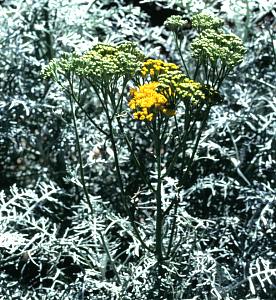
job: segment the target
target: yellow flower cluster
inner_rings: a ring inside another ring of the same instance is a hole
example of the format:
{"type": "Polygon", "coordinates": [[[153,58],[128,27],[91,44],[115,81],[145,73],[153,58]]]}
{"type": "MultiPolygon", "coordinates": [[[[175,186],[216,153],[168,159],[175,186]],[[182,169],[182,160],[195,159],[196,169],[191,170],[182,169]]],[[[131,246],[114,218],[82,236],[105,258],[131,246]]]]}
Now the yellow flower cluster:
{"type": "Polygon", "coordinates": [[[180,67],[173,63],[168,63],[161,60],[149,59],[148,60],[144,62],[142,67],[141,69],[141,73],[142,77],[145,77],[150,74],[151,80],[157,80],[157,78],[160,74],[164,74],[168,72],[169,71],[178,70],[179,68],[180,67]]]}
{"type": "Polygon", "coordinates": [[[130,92],[132,97],[128,104],[130,108],[134,111],[133,115],[134,119],[140,120],[141,121],[145,120],[146,121],[152,121],[156,115],[160,112],[168,116],[171,116],[175,114],[175,110],[170,108],[169,107],[169,102],[167,98],[161,94],[156,91],[156,90],[160,82],[151,82],[141,86],[137,89],[133,88],[130,92]]]}

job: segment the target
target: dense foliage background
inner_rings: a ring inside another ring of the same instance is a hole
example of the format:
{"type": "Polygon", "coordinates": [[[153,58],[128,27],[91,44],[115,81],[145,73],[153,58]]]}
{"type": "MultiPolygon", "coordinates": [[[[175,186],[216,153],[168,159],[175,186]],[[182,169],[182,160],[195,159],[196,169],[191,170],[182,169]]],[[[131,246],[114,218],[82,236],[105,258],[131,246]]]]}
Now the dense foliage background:
{"type": "MultiPolygon", "coordinates": [[[[40,73],[43,65],[64,52],[83,52],[99,41],[114,43],[126,40],[135,41],[149,57],[157,57],[178,62],[179,58],[175,53],[172,38],[163,26],[164,19],[175,13],[190,17],[195,11],[208,10],[224,19],[228,29],[241,37],[247,48],[246,59],[222,87],[224,98],[223,105],[213,107],[208,127],[204,133],[189,181],[181,192],[181,205],[180,220],[184,226],[185,240],[176,260],[182,268],[167,278],[168,299],[276,299],[275,222],[275,164],[276,160],[275,123],[276,118],[275,75],[276,66],[275,15],[274,1],[230,1],[144,1],[144,5],[137,1],[31,0],[1,1],[0,9],[0,214],[0,299],[154,299],[152,292],[152,260],[142,253],[132,234],[120,204],[113,171],[112,151],[109,144],[79,110],[77,115],[85,161],[85,173],[89,186],[89,192],[97,204],[97,210],[94,216],[89,215],[78,177],[76,147],[69,104],[66,98],[55,84],[43,80],[40,73]],[[120,285],[112,267],[113,262],[117,265],[120,277],[120,285]],[[112,259],[104,252],[106,245],[110,250],[112,259]]],[[[122,144],[120,155],[129,192],[134,194],[141,184],[127,150],[122,144]]],[[[145,165],[151,164],[150,144],[144,141],[141,133],[139,155],[144,158],[145,165]]],[[[86,108],[91,112],[99,113],[96,99],[88,99],[84,96],[86,108]]],[[[168,181],[166,189],[174,194],[174,182],[168,181]]],[[[142,189],[141,194],[146,199],[147,191],[142,189]]],[[[193,39],[193,33],[188,33],[187,40],[193,39]]]]}

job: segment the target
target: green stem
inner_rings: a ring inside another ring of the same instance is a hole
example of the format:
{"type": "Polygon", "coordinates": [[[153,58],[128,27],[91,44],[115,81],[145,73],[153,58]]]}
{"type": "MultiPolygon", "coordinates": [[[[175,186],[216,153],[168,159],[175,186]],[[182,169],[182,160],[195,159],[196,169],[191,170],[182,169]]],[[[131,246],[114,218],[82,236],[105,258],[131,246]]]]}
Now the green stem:
{"type": "Polygon", "coordinates": [[[162,224],[163,220],[162,203],[161,186],[162,188],[161,167],[161,154],[160,125],[161,127],[159,116],[158,116],[153,125],[154,125],[154,140],[155,152],[157,167],[157,187],[155,196],[156,196],[156,233],[155,231],[156,237],[156,243],[155,248],[157,261],[158,263],[158,268],[161,264],[163,259],[162,248],[162,224]]]}
{"type": "MultiPolygon", "coordinates": [[[[114,136],[112,122],[110,117],[108,111],[106,111],[108,123],[110,131],[110,135],[109,135],[111,143],[114,156],[115,166],[116,171],[118,180],[119,181],[119,185],[122,195],[125,195],[124,187],[121,173],[119,163],[118,154],[116,145],[114,136]]],[[[126,207],[127,207],[126,203],[126,199],[124,199],[126,207]]]]}
{"type": "Polygon", "coordinates": [[[200,66],[200,60],[198,59],[197,58],[195,72],[194,73],[193,80],[196,80],[197,76],[200,66]]]}
{"type": "Polygon", "coordinates": [[[186,73],[188,77],[190,77],[189,74],[188,68],[187,67],[183,56],[181,50],[181,43],[179,44],[177,35],[176,34],[175,32],[174,34],[175,41],[176,45],[176,48],[180,56],[181,60],[182,63],[186,73]]]}
{"type": "Polygon", "coordinates": [[[178,247],[179,247],[182,242],[182,233],[179,240],[176,244],[172,249],[170,253],[170,257],[171,261],[173,261],[175,256],[177,252],[178,247]]]}
{"type": "Polygon", "coordinates": [[[120,169],[119,161],[118,157],[118,153],[116,144],[113,131],[113,127],[112,120],[109,114],[108,109],[109,108],[105,108],[105,111],[108,122],[110,133],[109,137],[111,141],[112,150],[113,150],[115,164],[115,168],[121,194],[121,198],[124,204],[125,209],[129,217],[136,236],[141,243],[144,248],[150,251],[152,251],[145,243],[141,237],[138,229],[135,223],[135,219],[133,214],[131,213],[131,209],[129,209],[129,206],[126,198],[127,198],[125,193],[124,186],[120,169]]]}
{"type": "Polygon", "coordinates": [[[166,256],[167,260],[169,258],[172,248],[172,246],[174,238],[176,227],[177,212],[178,208],[179,201],[176,201],[174,204],[174,208],[173,219],[171,231],[170,236],[169,243],[166,256]]]}
{"type": "Polygon", "coordinates": [[[180,140],[180,132],[177,119],[176,116],[177,115],[174,115],[174,119],[176,131],[178,137],[180,140]]]}
{"type": "MultiPolygon", "coordinates": [[[[128,78],[124,78],[123,80],[121,92],[118,98],[117,105],[116,103],[115,108],[111,118],[111,120],[113,120],[118,111],[119,108],[119,113],[121,113],[122,109],[123,96],[125,88],[129,79],[128,78]]],[[[110,97],[114,97],[115,99],[115,95],[111,93],[110,96],[110,97]]]]}
{"type": "Polygon", "coordinates": [[[207,123],[208,118],[210,110],[210,107],[207,107],[207,109],[205,113],[205,117],[201,124],[199,131],[198,130],[196,141],[193,150],[191,158],[189,160],[187,168],[185,173],[182,178],[179,182],[179,186],[183,185],[188,174],[190,170],[194,160],[195,155],[197,151],[201,136],[204,129],[207,123]]]}
{"type": "MultiPolygon", "coordinates": [[[[173,156],[167,169],[165,175],[164,173],[163,177],[168,176],[173,168],[176,161],[181,151],[185,151],[185,149],[183,149],[183,145],[185,145],[189,135],[191,132],[195,124],[195,122],[194,121],[190,127],[190,122],[189,120],[189,124],[186,128],[188,129],[186,130],[184,130],[184,134],[182,135],[181,140],[179,135],[180,142],[179,140],[179,145],[177,146],[175,151],[174,152],[173,156]],[[189,130],[188,128],[189,126],[189,130]]],[[[188,116],[185,116],[185,117],[186,118],[188,116]]],[[[184,113],[186,114],[186,112],[184,113]]]]}
{"type": "Polygon", "coordinates": [[[187,146],[187,142],[188,134],[185,133],[188,133],[190,125],[190,117],[191,113],[190,104],[191,106],[190,102],[189,102],[185,104],[185,117],[184,132],[185,136],[182,142],[182,155],[181,172],[181,178],[182,176],[182,175],[185,163],[185,157],[187,146]]]}
{"type": "Polygon", "coordinates": [[[107,244],[106,243],[106,242],[102,233],[100,231],[100,235],[102,242],[105,252],[107,255],[110,263],[117,279],[118,284],[121,284],[121,281],[117,270],[114,262],[110,254],[110,252],[107,244]]]}
{"type": "MultiPolygon", "coordinates": [[[[72,96],[74,100],[77,104],[78,106],[85,115],[94,126],[102,133],[107,136],[108,136],[107,132],[106,132],[97,125],[95,121],[91,118],[87,111],[84,109],[80,103],[80,96],[76,97],[74,90],[73,83],[70,79],[68,79],[70,90],[69,92],[65,89],[61,83],[59,83],[61,86],[69,96],[69,97],[72,96]]],[[[80,94],[80,90],[81,82],[80,80],[79,91],[79,96],[80,94]]]]}
{"type": "Polygon", "coordinates": [[[117,120],[121,134],[122,134],[129,150],[134,159],[135,164],[138,169],[143,180],[145,184],[147,184],[150,189],[151,190],[155,193],[156,192],[150,181],[147,177],[141,165],[133,147],[132,147],[128,137],[125,133],[124,130],[124,128],[118,116],[117,120]]]}
{"type": "Polygon", "coordinates": [[[216,87],[217,91],[219,89],[224,79],[228,72],[228,68],[227,70],[226,65],[222,65],[220,69],[217,73],[217,77],[215,81],[212,85],[213,89],[214,88],[216,87]],[[217,84],[217,88],[216,86],[217,84]]]}
{"type": "Polygon", "coordinates": [[[77,148],[78,154],[78,158],[80,166],[80,171],[81,181],[86,199],[91,212],[92,214],[93,212],[93,207],[89,197],[88,191],[85,184],[85,180],[83,167],[83,163],[80,145],[79,136],[77,128],[77,124],[76,121],[74,103],[72,97],[69,97],[70,101],[71,111],[73,117],[73,121],[76,139],[77,148]]]}
{"type": "Polygon", "coordinates": [[[163,118],[162,116],[161,119],[162,117],[161,121],[163,125],[164,124],[160,139],[162,144],[166,144],[164,142],[165,135],[168,127],[169,122],[168,117],[163,118]]]}
{"type": "Polygon", "coordinates": [[[208,73],[209,75],[208,66],[208,60],[205,60],[204,64],[203,64],[204,66],[205,76],[206,83],[208,86],[209,82],[209,77],[208,73]]]}

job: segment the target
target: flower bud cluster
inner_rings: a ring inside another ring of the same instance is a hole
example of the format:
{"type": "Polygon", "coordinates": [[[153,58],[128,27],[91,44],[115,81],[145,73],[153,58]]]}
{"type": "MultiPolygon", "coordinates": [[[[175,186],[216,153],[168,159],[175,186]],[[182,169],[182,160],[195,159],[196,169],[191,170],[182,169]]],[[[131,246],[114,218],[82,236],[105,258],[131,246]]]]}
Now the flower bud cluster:
{"type": "Polygon", "coordinates": [[[240,38],[233,34],[225,34],[221,32],[211,29],[207,29],[202,32],[191,44],[191,48],[193,57],[202,61],[207,59],[210,61],[211,65],[215,65],[219,62],[224,66],[231,69],[235,66],[242,62],[244,55],[246,51],[244,47],[240,38]]]}
{"type": "Polygon", "coordinates": [[[180,71],[171,71],[167,73],[160,76],[159,81],[160,83],[157,89],[158,92],[162,94],[168,98],[170,102],[174,102],[175,104],[180,101],[188,102],[192,105],[196,106],[205,104],[212,105],[217,104],[221,98],[219,94],[216,90],[212,88],[208,85],[202,84],[190,79],[180,71]]]}
{"type": "Polygon", "coordinates": [[[200,32],[207,29],[211,29],[216,30],[221,27],[222,27],[224,22],[223,21],[222,19],[215,17],[205,13],[197,13],[199,14],[195,14],[192,18],[192,27],[196,29],[197,29],[198,32],[200,32]]]}
{"type": "Polygon", "coordinates": [[[166,20],[164,24],[166,28],[170,31],[177,32],[182,30],[185,29],[189,28],[190,25],[189,24],[188,20],[184,20],[182,16],[176,15],[172,15],[166,20]]]}
{"type": "Polygon", "coordinates": [[[130,78],[140,66],[145,56],[131,43],[125,43],[118,46],[113,46],[106,44],[99,44],[94,47],[89,51],[83,55],[80,59],[86,67],[84,68],[82,67],[78,69],[79,75],[86,77],[95,77],[99,79],[103,78],[107,78],[115,76],[119,77],[127,74],[130,78]]]}
{"type": "Polygon", "coordinates": [[[108,44],[96,44],[93,48],[82,55],[73,54],[61,59],[51,61],[47,67],[43,70],[44,77],[52,77],[56,72],[65,73],[66,71],[70,71],[74,72],[81,77],[92,79],[95,83],[117,79],[122,76],[132,77],[137,70],[141,68],[142,61],[144,60],[144,55],[134,44],[127,42],[117,46],[113,46],[108,44]]]}
{"type": "Polygon", "coordinates": [[[57,79],[59,73],[60,74],[64,74],[69,71],[73,69],[75,65],[75,60],[78,59],[78,55],[75,53],[71,53],[73,54],[65,54],[60,58],[59,59],[55,58],[50,61],[48,65],[45,66],[42,70],[42,76],[46,79],[48,78],[57,79]]]}

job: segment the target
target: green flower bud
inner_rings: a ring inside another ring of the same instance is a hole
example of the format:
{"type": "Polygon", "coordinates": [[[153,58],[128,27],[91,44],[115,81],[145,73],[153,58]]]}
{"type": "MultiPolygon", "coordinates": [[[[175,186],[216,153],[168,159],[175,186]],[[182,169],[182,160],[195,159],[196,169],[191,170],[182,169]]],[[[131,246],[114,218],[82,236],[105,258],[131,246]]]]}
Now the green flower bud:
{"type": "Polygon", "coordinates": [[[76,73],[78,76],[88,78],[93,80],[93,82],[98,83],[105,81],[118,80],[119,77],[125,76],[129,77],[133,76],[136,71],[141,68],[141,65],[144,59],[143,53],[133,44],[128,42],[115,46],[101,43],[94,46],[93,48],[82,55],[74,54],[68,54],[62,58],[52,60],[43,70],[43,76],[48,78],[50,77],[55,79],[58,74],[63,74],[69,71],[76,73]]]}
{"type": "Polygon", "coordinates": [[[215,64],[219,62],[223,65],[227,66],[228,68],[232,68],[242,62],[242,60],[246,51],[242,43],[241,39],[237,36],[233,34],[225,34],[220,31],[216,31],[211,29],[207,29],[200,34],[191,44],[192,56],[202,61],[209,60],[211,64],[215,64]]]}
{"type": "Polygon", "coordinates": [[[223,26],[223,22],[224,23],[222,19],[215,17],[205,13],[197,13],[199,14],[195,14],[192,18],[192,27],[196,28],[199,32],[200,32],[207,29],[211,29],[216,30],[223,26]]]}
{"type": "Polygon", "coordinates": [[[184,20],[182,17],[182,16],[177,15],[173,15],[166,20],[164,24],[166,28],[170,31],[177,32],[177,31],[181,31],[183,29],[188,29],[190,26],[188,20],[184,20]]]}
{"type": "Polygon", "coordinates": [[[202,106],[205,104],[208,105],[215,105],[221,101],[221,97],[218,91],[214,89],[208,85],[202,84],[193,80],[189,79],[185,74],[178,70],[173,70],[159,76],[159,84],[157,88],[158,93],[163,94],[174,106],[179,101],[189,102],[193,106],[195,107],[199,105],[202,106]]]}

